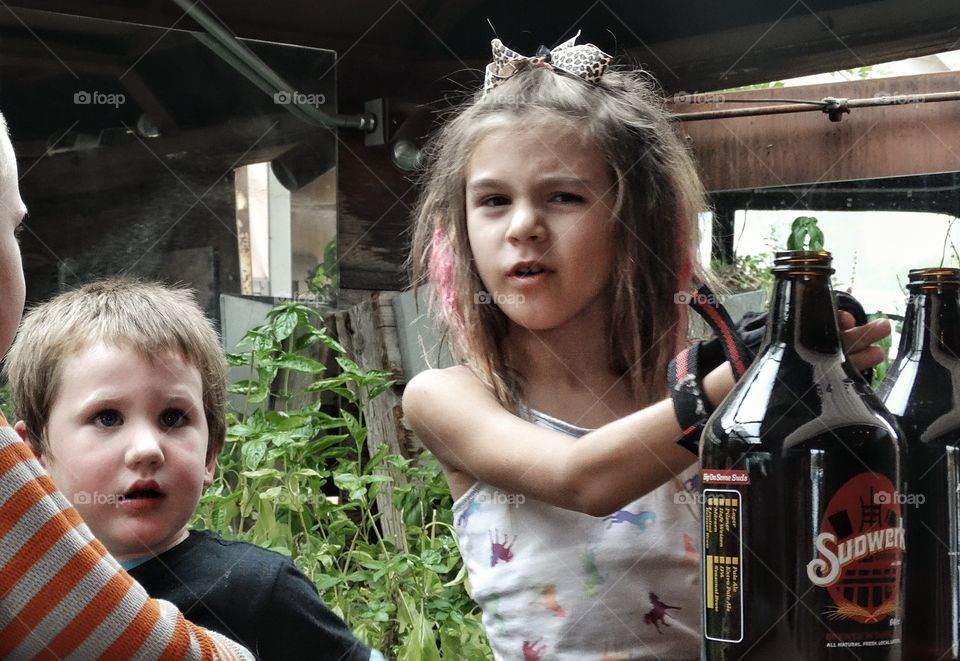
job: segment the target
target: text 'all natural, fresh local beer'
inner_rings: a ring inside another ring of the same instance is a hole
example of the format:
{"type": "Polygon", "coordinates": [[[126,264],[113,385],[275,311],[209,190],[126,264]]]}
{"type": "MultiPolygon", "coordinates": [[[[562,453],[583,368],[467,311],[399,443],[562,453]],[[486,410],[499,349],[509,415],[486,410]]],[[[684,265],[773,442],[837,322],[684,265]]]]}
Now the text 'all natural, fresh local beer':
{"type": "Polygon", "coordinates": [[[906,571],[906,614],[904,620],[904,659],[960,660],[960,268],[929,268],[910,271],[908,278],[909,298],[897,357],[877,393],[899,423],[907,451],[906,490],[900,501],[908,510],[907,546],[910,550],[906,571]]]}
{"type": "Polygon", "coordinates": [[[703,501],[702,567],[704,654],[707,660],[792,660],[853,659],[894,661],[901,658],[902,581],[905,538],[901,500],[901,446],[896,423],[842,353],[830,277],[833,272],[829,252],[801,251],[778,253],[774,264],[775,285],[765,339],[756,360],[707,424],[701,445],[703,501]]]}

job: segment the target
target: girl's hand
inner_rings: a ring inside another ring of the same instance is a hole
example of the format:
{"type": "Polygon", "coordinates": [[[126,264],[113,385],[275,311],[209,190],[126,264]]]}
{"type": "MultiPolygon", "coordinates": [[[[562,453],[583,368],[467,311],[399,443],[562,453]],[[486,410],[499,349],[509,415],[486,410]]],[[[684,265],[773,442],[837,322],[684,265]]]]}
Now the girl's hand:
{"type": "Polygon", "coordinates": [[[879,319],[868,323],[862,326],[856,326],[854,318],[849,312],[839,311],[838,316],[842,346],[846,355],[856,369],[860,371],[876,366],[883,361],[886,356],[883,349],[873,344],[890,335],[891,331],[889,320],[879,319]]]}

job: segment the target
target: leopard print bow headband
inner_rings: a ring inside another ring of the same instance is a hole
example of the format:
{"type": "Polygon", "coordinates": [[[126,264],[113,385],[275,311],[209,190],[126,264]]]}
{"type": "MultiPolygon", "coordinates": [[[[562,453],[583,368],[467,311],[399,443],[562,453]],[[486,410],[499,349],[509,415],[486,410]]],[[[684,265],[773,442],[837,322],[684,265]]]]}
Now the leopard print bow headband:
{"type": "Polygon", "coordinates": [[[581,78],[588,82],[595,83],[601,78],[612,58],[592,44],[574,45],[581,32],[579,32],[570,39],[551,50],[541,46],[535,57],[525,57],[505,47],[499,39],[495,38],[491,42],[493,61],[486,67],[483,93],[487,93],[519,71],[529,67],[541,67],[559,70],[581,78]]]}

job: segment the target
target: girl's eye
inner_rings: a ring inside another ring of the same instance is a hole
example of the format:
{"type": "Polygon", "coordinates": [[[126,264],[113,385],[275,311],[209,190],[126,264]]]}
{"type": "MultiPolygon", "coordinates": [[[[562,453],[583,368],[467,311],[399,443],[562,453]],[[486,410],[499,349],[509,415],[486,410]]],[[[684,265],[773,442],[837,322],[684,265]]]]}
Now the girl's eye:
{"type": "Polygon", "coordinates": [[[179,427],[186,423],[186,414],[184,411],[177,409],[168,409],[160,414],[160,422],[163,427],[179,427]]]}
{"type": "Polygon", "coordinates": [[[114,410],[106,410],[97,413],[95,417],[95,424],[101,427],[110,428],[108,427],[113,427],[122,423],[122,419],[119,413],[114,410]]]}
{"type": "Polygon", "coordinates": [[[14,236],[18,243],[22,236],[25,229],[25,226],[23,222],[21,222],[14,228],[14,236]]]}
{"type": "Polygon", "coordinates": [[[506,196],[498,195],[493,195],[482,199],[479,206],[499,206],[509,204],[509,200],[506,196]]]}
{"type": "Polygon", "coordinates": [[[562,192],[554,194],[553,200],[562,203],[575,203],[583,201],[583,197],[575,194],[562,192]]]}

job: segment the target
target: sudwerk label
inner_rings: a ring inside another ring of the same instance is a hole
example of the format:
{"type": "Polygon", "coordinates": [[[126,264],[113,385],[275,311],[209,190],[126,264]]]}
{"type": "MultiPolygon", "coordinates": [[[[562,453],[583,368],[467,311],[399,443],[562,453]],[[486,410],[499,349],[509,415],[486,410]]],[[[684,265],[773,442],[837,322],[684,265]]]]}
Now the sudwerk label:
{"type": "Polygon", "coordinates": [[[820,531],[815,540],[816,554],[806,566],[807,576],[814,586],[827,590],[832,603],[823,614],[827,623],[834,622],[838,624],[827,634],[826,647],[869,647],[899,643],[900,626],[897,617],[898,594],[905,540],[901,508],[895,487],[885,475],[870,472],[858,474],[843,484],[832,497],[821,520],[820,531]]]}

